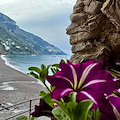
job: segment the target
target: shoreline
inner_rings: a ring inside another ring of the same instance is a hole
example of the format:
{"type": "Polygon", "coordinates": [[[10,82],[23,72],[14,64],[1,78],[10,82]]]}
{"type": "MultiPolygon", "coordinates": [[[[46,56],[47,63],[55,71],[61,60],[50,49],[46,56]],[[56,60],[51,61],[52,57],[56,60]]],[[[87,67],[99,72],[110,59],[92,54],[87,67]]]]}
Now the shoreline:
{"type": "Polygon", "coordinates": [[[11,68],[16,70],[25,74],[25,73],[21,71],[12,65],[8,62],[7,58],[3,57],[6,55],[2,54],[0,56],[3,61],[4,61],[5,65],[6,65],[11,68]]]}
{"type": "Polygon", "coordinates": [[[7,64],[6,65],[6,61],[0,57],[0,84],[2,80],[2,82],[17,81],[36,81],[37,83],[37,80],[30,76],[29,76],[26,74],[18,70],[12,66],[11,66],[7,64]]]}
{"type": "Polygon", "coordinates": [[[38,81],[30,76],[10,67],[11,66],[6,65],[4,60],[0,57],[0,86],[1,88],[7,84],[13,88],[15,89],[0,89],[0,103],[10,103],[15,104],[20,102],[23,101],[31,99],[38,98],[39,96],[39,94],[41,90],[45,90],[45,88],[41,85],[38,83],[38,81]]]}
{"type": "MultiPolygon", "coordinates": [[[[33,99],[39,98],[40,98],[39,95],[40,91],[45,90],[43,91],[47,90],[35,79],[30,76],[10,67],[11,66],[6,65],[4,60],[0,57],[0,109],[2,108],[1,106],[2,104],[7,105],[12,105],[16,104],[33,99]],[[4,89],[1,89],[2,88],[4,89]]],[[[14,110],[6,110],[2,112],[1,110],[0,115],[0,119],[3,120],[4,120],[4,116],[5,114],[7,115],[6,118],[10,117],[12,114],[12,116],[20,113],[21,110],[29,109],[29,105],[28,103],[26,104],[22,104],[21,106],[17,106],[12,109],[14,110]]],[[[39,105],[39,99],[31,104],[33,105],[31,106],[39,105]]],[[[49,118],[42,116],[44,117],[39,118],[39,120],[50,120],[49,118]]]]}

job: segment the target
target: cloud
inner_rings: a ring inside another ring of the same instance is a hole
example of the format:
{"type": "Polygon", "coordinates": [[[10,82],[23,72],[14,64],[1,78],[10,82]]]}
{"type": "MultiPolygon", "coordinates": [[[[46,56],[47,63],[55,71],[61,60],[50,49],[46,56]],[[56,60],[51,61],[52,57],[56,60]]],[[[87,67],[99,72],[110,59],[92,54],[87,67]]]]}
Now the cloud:
{"type": "Polygon", "coordinates": [[[15,1],[13,0],[0,0],[0,5],[7,4],[15,1]]]}
{"type": "Polygon", "coordinates": [[[8,0],[11,1],[11,2],[4,4],[0,5],[0,11],[4,14],[5,14],[14,20],[15,20],[18,25],[23,29],[33,33],[39,36],[50,43],[51,43],[63,50],[66,51],[70,51],[70,46],[68,42],[69,40],[68,36],[66,34],[66,29],[70,23],[70,21],[69,17],[72,12],[73,6],[75,4],[76,0],[37,0],[8,0]],[[67,49],[68,47],[68,50],[67,49]]]}
{"type": "Polygon", "coordinates": [[[9,15],[13,18],[19,20],[32,18],[39,15],[39,16],[44,17],[48,17],[55,13],[61,14],[65,12],[66,12],[67,8],[71,7],[71,4],[72,6],[75,0],[49,0],[51,1],[45,0],[9,0],[11,1],[15,1],[4,5],[0,5],[0,10],[4,12],[8,15],[9,15]],[[58,12],[57,10],[62,10],[58,12]]]}

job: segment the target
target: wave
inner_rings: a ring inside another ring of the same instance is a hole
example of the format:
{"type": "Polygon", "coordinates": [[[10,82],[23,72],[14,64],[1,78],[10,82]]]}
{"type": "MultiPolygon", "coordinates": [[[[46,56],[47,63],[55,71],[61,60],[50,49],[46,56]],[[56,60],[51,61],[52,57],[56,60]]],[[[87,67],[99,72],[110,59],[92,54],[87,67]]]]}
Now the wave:
{"type": "Polygon", "coordinates": [[[4,60],[5,64],[6,65],[14,69],[23,73],[25,73],[16,66],[10,63],[14,61],[10,61],[6,56],[7,55],[1,55],[2,60],[4,60]]]}
{"type": "Polygon", "coordinates": [[[69,55],[63,55],[65,56],[61,55],[38,55],[34,56],[28,55],[16,55],[11,54],[7,55],[1,55],[1,57],[5,62],[6,65],[10,66],[10,67],[19,71],[25,73],[25,74],[31,72],[27,69],[32,66],[36,67],[40,67],[42,65],[40,64],[45,64],[46,66],[52,64],[59,63],[61,59],[65,59],[64,60],[71,58],[70,57],[69,55]]]}

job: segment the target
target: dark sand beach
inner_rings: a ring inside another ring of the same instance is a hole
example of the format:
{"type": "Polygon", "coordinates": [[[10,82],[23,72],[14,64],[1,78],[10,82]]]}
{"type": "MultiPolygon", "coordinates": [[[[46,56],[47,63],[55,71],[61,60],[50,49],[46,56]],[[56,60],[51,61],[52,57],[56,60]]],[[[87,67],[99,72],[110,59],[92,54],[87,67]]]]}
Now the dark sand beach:
{"type": "MultiPolygon", "coordinates": [[[[41,90],[45,90],[45,89],[42,85],[38,84],[37,80],[27,75],[12,68],[6,65],[4,61],[3,61],[0,56],[0,104],[5,103],[3,104],[9,103],[14,104],[22,102],[28,100],[36,98],[40,97],[39,96],[39,94],[41,90]]],[[[41,118],[41,120],[43,119],[46,120],[46,118],[41,118]]]]}

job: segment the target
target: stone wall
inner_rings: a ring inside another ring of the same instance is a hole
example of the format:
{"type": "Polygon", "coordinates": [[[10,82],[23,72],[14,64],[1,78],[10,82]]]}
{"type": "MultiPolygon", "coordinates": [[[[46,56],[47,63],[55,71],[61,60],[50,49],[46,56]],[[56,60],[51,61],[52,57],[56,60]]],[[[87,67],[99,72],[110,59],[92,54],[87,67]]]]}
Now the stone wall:
{"type": "Polygon", "coordinates": [[[77,0],[76,4],[74,5],[73,12],[70,16],[71,24],[67,29],[67,34],[70,35],[70,43],[72,46],[71,50],[72,50],[73,55],[71,57],[70,61],[73,63],[84,62],[93,59],[97,62],[102,60],[105,64],[107,64],[111,61],[113,62],[119,60],[120,58],[120,35],[119,31],[120,29],[120,1],[118,0],[77,0]]]}

